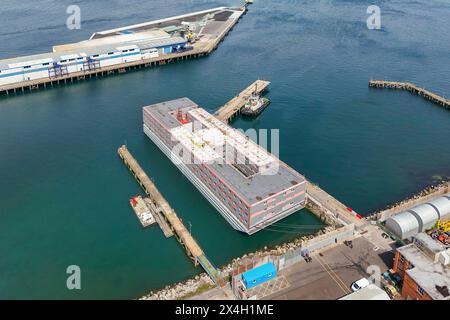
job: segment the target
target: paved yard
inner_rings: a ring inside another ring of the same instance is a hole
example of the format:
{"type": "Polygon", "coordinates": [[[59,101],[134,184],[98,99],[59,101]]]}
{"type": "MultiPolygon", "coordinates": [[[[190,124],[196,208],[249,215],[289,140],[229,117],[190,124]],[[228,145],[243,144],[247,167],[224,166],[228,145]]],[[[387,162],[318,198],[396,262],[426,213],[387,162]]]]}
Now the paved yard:
{"type": "Polygon", "coordinates": [[[308,263],[303,261],[297,264],[283,270],[279,273],[285,276],[290,286],[278,292],[266,297],[266,299],[286,299],[291,300],[314,299],[337,299],[351,292],[350,286],[355,281],[363,277],[369,276],[366,272],[368,266],[373,265],[379,266],[381,273],[392,267],[393,254],[384,250],[373,244],[363,237],[360,237],[353,240],[353,249],[341,244],[312,255],[312,262],[308,263]]]}
{"type": "MultiPolygon", "coordinates": [[[[379,267],[381,273],[392,267],[394,254],[390,251],[395,248],[393,240],[381,237],[382,231],[376,226],[368,225],[362,231],[360,236],[353,240],[353,249],[341,244],[322,250],[320,254],[316,252],[312,255],[313,260],[309,263],[302,261],[279,272],[278,278],[261,285],[251,290],[256,294],[258,299],[287,299],[291,300],[314,299],[337,299],[351,292],[350,286],[355,281],[363,277],[369,276],[366,272],[368,266],[374,265],[379,267]]],[[[219,300],[235,299],[229,286],[223,289],[215,288],[190,298],[194,300],[200,299],[219,300]]]]}
{"type": "Polygon", "coordinates": [[[269,281],[259,285],[246,291],[248,297],[256,297],[257,300],[263,299],[268,296],[280,291],[288,287],[289,285],[285,276],[281,275],[269,281]]]}

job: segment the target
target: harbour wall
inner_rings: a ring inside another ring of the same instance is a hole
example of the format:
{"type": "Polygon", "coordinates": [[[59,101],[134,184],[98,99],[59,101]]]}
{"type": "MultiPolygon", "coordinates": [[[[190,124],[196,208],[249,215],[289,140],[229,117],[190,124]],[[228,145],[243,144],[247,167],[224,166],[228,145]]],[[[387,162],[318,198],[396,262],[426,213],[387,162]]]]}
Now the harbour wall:
{"type": "Polygon", "coordinates": [[[376,220],[382,222],[386,221],[387,219],[396,214],[409,209],[412,207],[425,202],[433,198],[441,195],[450,192],[450,181],[445,181],[437,184],[429,186],[420,191],[412,196],[405,199],[399,202],[389,206],[386,209],[372,213],[365,219],[372,220],[376,220]]]}

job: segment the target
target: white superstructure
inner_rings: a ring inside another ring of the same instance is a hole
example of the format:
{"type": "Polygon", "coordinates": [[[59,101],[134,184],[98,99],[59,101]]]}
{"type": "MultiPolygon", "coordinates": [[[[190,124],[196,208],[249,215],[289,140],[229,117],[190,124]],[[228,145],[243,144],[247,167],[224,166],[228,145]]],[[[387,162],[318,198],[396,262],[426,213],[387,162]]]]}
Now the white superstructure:
{"type": "Polygon", "coordinates": [[[107,38],[84,41],[78,43],[58,46],[54,46],[54,52],[8,59],[0,60],[0,86],[41,79],[55,79],[78,72],[88,72],[98,70],[102,68],[147,59],[156,58],[174,51],[179,52],[186,49],[187,40],[179,36],[172,36],[161,30],[157,30],[150,32],[144,32],[131,35],[115,36],[107,38]]]}

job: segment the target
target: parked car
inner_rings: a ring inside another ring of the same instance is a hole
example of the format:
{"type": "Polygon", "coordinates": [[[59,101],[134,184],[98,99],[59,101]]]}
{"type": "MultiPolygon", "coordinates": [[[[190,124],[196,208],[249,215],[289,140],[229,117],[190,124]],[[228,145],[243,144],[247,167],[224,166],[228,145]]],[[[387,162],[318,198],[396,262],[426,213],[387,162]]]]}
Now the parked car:
{"type": "Polygon", "coordinates": [[[402,283],[402,277],[401,279],[400,275],[396,274],[392,274],[394,275],[391,275],[391,278],[395,285],[398,286],[396,285],[401,285],[402,283]]]}
{"type": "Polygon", "coordinates": [[[368,279],[364,278],[362,278],[352,284],[351,287],[352,291],[355,292],[363,288],[368,286],[370,283],[368,279]]]}
{"type": "Polygon", "coordinates": [[[384,288],[387,293],[390,297],[392,299],[397,299],[400,295],[396,288],[394,286],[390,285],[385,285],[384,288]]]}

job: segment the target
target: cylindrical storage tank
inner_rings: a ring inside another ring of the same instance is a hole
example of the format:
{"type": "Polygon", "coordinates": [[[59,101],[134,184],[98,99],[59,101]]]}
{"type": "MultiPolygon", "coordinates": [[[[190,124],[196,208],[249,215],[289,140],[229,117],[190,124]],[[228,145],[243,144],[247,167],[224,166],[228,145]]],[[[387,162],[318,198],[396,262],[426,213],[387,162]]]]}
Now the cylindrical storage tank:
{"type": "Polygon", "coordinates": [[[419,232],[423,232],[427,230],[428,230],[434,226],[439,218],[439,216],[437,210],[432,206],[426,203],[412,208],[408,211],[412,213],[418,220],[419,224],[419,232]]]}
{"type": "Polygon", "coordinates": [[[434,199],[427,203],[434,207],[438,212],[441,220],[445,220],[450,219],[450,193],[434,199]]]}
{"type": "Polygon", "coordinates": [[[398,238],[403,239],[410,238],[419,232],[419,222],[415,216],[410,212],[402,212],[386,220],[386,227],[394,233],[398,238]]]}

